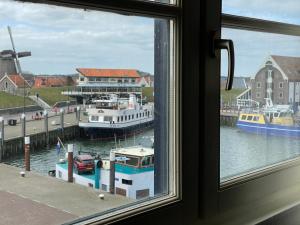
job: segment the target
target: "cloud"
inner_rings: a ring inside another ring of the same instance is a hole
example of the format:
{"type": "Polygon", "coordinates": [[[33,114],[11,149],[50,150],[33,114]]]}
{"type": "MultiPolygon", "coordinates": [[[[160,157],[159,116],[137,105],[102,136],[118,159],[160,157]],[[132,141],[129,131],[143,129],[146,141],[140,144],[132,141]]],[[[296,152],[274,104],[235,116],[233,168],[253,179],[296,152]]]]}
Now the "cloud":
{"type": "MultiPolygon", "coordinates": [[[[226,39],[230,39],[234,41],[235,55],[235,76],[254,76],[262,66],[266,59],[270,55],[274,55],[289,56],[300,57],[300,37],[293,36],[250,31],[236,29],[232,29],[224,28],[222,31],[222,38],[226,39]]],[[[227,70],[227,56],[224,51],[222,54],[222,59],[221,74],[226,76],[227,70]]]]}
{"type": "Polygon", "coordinates": [[[253,0],[249,1],[241,0],[223,0],[223,12],[225,13],[257,18],[271,20],[288,23],[300,24],[300,4],[295,0],[285,0],[284,2],[280,0],[253,0]]]}
{"type": "Polygon", "coordinates": [[[11,45],[7,30],[7,25],[11,26],[17,50],[20,51],[29,50],[33,53],[31,57],[21,59],[23,70],[27,70],[37,73],[74,73],[76,68],[80,67],[111,68],[134,68],[148,72],[153,73],[154,67],[154,19],[133,16],[129,16],[97,11],[86,11],[81,9],[77,9],[40,4],[16,2],[9,0],[0,0],[0,49],[11,49],[11,45]]]}

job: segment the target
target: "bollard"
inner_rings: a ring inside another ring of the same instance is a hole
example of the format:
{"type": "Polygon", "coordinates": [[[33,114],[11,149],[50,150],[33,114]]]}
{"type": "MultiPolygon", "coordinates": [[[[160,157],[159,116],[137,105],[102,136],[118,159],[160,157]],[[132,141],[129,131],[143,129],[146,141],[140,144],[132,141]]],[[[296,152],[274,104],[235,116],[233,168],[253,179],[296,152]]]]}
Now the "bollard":
{"type": "Polygon", "coordinates": [[[44,112],[44,129],[46,137],[46,145],[48,149],[49,146],[49,135],[48,120],[48,113],[46,109],[44,112]]]}
{"type": "Polygon", "coordinates": [[[64,110],[62,107],[60,110],[60,122],[61,128],[63,131],[64,127],[64,110]]]}
{"type": "Polygon", "coordinates": [[[72,144],[68,144],[68,182],[71,182],[72,184],[73,180],[73,151],[74,145],[72,144]]]}
{"type": "Polygon", "coordinates": [[[22,137],[25,137],[26,135],[26,115],[23,113],[21,116],[21,121],[22,131],[21,129],[22,133],[22,135],[21,133],[22,137]]]}
{"type": "Polygon", "coordinates": [[[25,169],[26,171],[30,171],[30,138],[29,136],[24,138],[24,143],[25,145],[24,144],[25,158],[25,169]]]}
{"type": "Polygon", "coordinates": [[[80,106],[77,106],[76,117],[76,118],[79,124],[80,118],[80,110],[81,112],[80,106]]]}
{"type": "Polygon", "coordinates": [[[110,154],[110,193],[113,194],[115,193],[115,152],[111,151],[110,154]]]}
{"type": "Polygon", "coordinates": [[[100,176],[101,164],[101,160],[96,160],[94,161],[95,165],[95,189],[99,189],[100,185],[100,176]]]}

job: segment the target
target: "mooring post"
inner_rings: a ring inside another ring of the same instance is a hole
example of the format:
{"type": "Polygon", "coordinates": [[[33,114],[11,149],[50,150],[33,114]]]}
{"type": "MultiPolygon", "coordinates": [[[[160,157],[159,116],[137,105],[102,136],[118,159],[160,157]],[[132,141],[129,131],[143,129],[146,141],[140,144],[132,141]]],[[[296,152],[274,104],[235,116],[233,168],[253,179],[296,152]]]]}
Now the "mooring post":
{"type": "Polygon", "coordinates": [[[68,144],[68,182],[71,182],[72,184],[73,180],[73,151],[74,145],[72,144],[68,144]]]}
{"type": "Polygon", "coordinates": [[[76,114],[76,118],[78,123],[80,122],[80,115],[81,111],[80,113],[81,109],[80,106],[77,106],[76,114]]]}
{"type": "Polygon", "coordinates": [[[22,131],[22,137],[25,138],[26,134],[26,115],[23,113],[21,116],[21,124],[22,128],[21,133],[22,131]]]}
{"type": "Polygon", "coordinates": [[[113,194],[115,193],[115,152],[111,151],[110,154],[110,193],[113,194]]]}
{"type": "Polygon", "coordinates": [[[44,112],[44,128],[46,140],[46,145],[48,149],[49,146],[49,135],[48,120],[48,113],[46,109],[44,112]]]}
{"type": "Polygon", "coordinates": [[[24,142],[25,158],[25,169],[26,171],[30,171],[30,137],[28,136],[26,137],[24,137],[24,142]]]}
{"type": "Polygon", "coordinates": [[[4,118],[2,117],[0,117],[0,162],[2,162],[3,151],[4,141],[4,118]]]}
{"type": "Polygon", "coordinates": [[[61,128],[63,131],[64,127],[64,110],[62,107],[60,110],[60,122],[61,128]]]}
{"type": "Polygon", "coordinates": [[[101,160],[96,160],[94,161],[95,165],[94,163],[95,167],[94,169],[95,171],[95,189],[99,189],[100,183],[100,171],[101,167],[100,169],[101,160]]]}

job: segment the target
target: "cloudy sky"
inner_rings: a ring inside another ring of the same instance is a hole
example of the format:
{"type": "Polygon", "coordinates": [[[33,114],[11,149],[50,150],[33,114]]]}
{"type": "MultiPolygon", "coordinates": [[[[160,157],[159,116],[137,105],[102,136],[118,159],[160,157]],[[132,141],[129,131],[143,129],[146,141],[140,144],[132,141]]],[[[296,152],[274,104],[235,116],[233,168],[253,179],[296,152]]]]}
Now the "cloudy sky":
{"type": "Polygon", "coordinates": [[[89,11],[37,4],[15,2],[11,0],[0,0],[0,50],[11,49],[11,45],[7,29],[8,24],[11,27],[17,51],[31,51],[33,56],[21,59],[21,66],[24,71],[30,71],[36,74],[67,74],[76,73],[75,68],[81,67],[96,68],[133,68],[152,73],[154,69],[154,19],[131,16],[127,16],[109,13],[93,11],[89,11]]]}
{"type": "MultiPolygon", "coordinates": [[[[20,59],[23,70],[32,72],[36,74],[67,74],[76,73],[75,68],[81,67],[100,68],[135,68],[147,72],[153,73],[154,67],[154,19],[92,11],[90,11],[38,4],[16,2],[12,0],[0,0],[0,50],[11,49],[11,45],[6,26],[11,26],[17,51],[31,51],[33,56],[20,59]]],[[[222,37],[234,40],[236,56],[236,76],[253,76],[264,61],[270,54],[292,56],[300,56],[300,37],[227,29],[222,29],[222,37]]],[[[270,0],[223,0],[223,13],[252,17],[296,24],[300,24],[300,5],[297,0],[270,0]]],[[[223,52],[222,75],[226,75],[226,56],[223,52]]]]}
{"type": "MultiPolygon", "coordinates": [[[[266,58],[270,55],[274,55],[293,56],[300,57],[300,37],[291,36],[257,32],[252,32],[243,30],[227,29],[222,29],[222,37],[228,39],[232,39],[234,43],[236,59],[236,76],[254,76],[257,71],[263,64],[266,58]]],[[[223,0],[223,13],[231,14],[269,20],[294,24],[300,24],[300,5],[298,0],[223,0]]],[[[222,61],[221,74],[226,76],[227,70],[227,56],[223,51],[222,56],[222,61]]]]}

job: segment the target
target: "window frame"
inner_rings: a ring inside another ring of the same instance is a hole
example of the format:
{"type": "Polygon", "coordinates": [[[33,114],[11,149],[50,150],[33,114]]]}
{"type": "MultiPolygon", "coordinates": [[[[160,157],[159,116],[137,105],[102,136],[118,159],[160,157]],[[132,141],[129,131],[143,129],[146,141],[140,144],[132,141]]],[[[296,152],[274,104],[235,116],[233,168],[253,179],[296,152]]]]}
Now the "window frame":
{"type": "MultiPolygon", "coordinates": [[[[200,212],[202,220],[209,224],[255,224],[293,205],[296,201],[300,202],[299,180],[300,176],[300,157],[295,158],[254,171],[233,178],[220,183],[220,125],[219,121],[220,111],[220,50],[214,58],[211,53],[212,49],[208,47],[205,52],[204,64],[205,68],[201,71],[205,74],[204,91],[204,97],[203,114],[205,119],[203,131],[205,135],[200,139],[204,142],[203,164],[201,168],[203,172],[200,186],[203,186],[201,208],[200,212]]],[[[210,0],[205,9],[209,12],[205,18],[205,27],[204,31],[208,39],[204,42],[204,46],[212,46],[212,31],[217,31],[214,37],[220,40],[222,27],[238,29],[300,36],[300,26],[295,25],[257,19],[225,14],[221,14],[222,6],[220,0],[210,0]]]]}
{"type": "MultiPolygon", "coordinates": [[[[165,196],[140,203],[137,208],[135,205],[120,207],[117,214],[111,211],[100,217],[87,217],[85,221],[91,224],[110,223],[118,224],[119,222],[123,224],[152,224],[156,221],[158,223],[164,221],[174,224],[181,224],[181,220],[187,223],[198,219],[199,211],[199,169],[199,155],[198,151],[199,143],[198,137],[199,131],[198,117],[192,119],[187,116],[192,110],[197,116],[199,112],[199,105],[191,98],[198,96],[199,84],[199,69],[200,55],[199,48],[200,8],[200,2],[186,1],[182,1],[178,0],[178,5],[172,5],[150,2],[127,0],[101,0],[97,1],[91,0],[26,0],[23,2],[31,2],[44,3],[72,7],[100,10],[125,14],[167,18],[173,18],[177,21],[175,33],[175,39],[172,47],[176,46],[176,55],[174,72],[179,74],[174,84],[178,91],[177,95],[179,101],[175,103],[175,114],[174,123],[178,124],[180,130],[172,130],[174,137],[180,137],[176,140],[179,150],[174,156],[178,159],[179,156],[181,161],[174,161],[172,166],[176,167],[176,174],[180,180],[174,180],[178,195],[173,197],[165,196]],[[185,151],[180,152],[182,143],[185,145],[185,151]],[[187,133],[193,128],[193,134],[187,133]],[[182,74],[189,74],[189,76],[182,76],[182,74]],[[189,176],[183,176],[183,174],[189,174],[189,176]],[[184,122],[180,121],[184,118],[184,122]]],[[[82,222],[82,219],[70,223],[70,224],[82,222]]]]}

